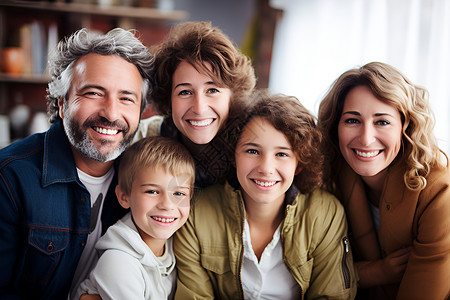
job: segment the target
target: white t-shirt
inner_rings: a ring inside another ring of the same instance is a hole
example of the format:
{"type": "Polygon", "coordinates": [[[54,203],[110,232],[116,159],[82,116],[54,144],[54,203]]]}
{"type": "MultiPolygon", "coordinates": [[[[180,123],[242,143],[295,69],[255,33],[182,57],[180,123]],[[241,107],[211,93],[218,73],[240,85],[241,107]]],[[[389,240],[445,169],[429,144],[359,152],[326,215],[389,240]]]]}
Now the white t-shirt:
{"type": "Polygon", "coordinates": [[[103,202],[114,175],[114,168],[112,168],[104,175],[100,177],[93,177],[83,172],[77,168],[77,172],[81,182],[83,183],[90,194],[91,208],[93,207],[101,192],[100,205],[98,212],[95,229],[89,234],[83,251],[73,278],[70,293],[68,299],[74,299],[78,300],[80,296],[76,292],[78,287],[84,279],[86,279],[98,260],[98,255],[95,249],[95,245],[101,235],[101,214],[103,206],[103,202]]]}
{"type": "Polygon", "coordinates": [[[267,245],[262,254],[259,262],[252,248],[249,225],[245,219],[243,235],[244,249],[244,258],[241,275],[245,299],[298,299],[301,292],[300,286],[296,282],[290,273],[283,261],[282,247],[280,237],[281,223],[274,234],[272,241],[267,245]]]}

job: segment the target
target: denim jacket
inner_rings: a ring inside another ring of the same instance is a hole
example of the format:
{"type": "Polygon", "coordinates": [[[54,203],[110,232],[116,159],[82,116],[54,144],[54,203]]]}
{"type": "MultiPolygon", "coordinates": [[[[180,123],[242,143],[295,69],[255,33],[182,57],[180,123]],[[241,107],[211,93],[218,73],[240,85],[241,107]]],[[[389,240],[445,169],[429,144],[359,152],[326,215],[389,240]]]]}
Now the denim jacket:
{"type": "MultiPolygon", "coordinates": [[[[87,239],[91,212],[90,195],[78,177],[72,151],[63,129],[62,122],[58,121],[46,132],[33,135],[0,150],[0,298],[16,299],[20,298],[45,299],[66,299],[68,294],[74,273],[87,239]]],[[[106,196],[102,215],[102,233],[125,213],[116,200],[114,190],[117,180],[115,175],[106,196]]]]}

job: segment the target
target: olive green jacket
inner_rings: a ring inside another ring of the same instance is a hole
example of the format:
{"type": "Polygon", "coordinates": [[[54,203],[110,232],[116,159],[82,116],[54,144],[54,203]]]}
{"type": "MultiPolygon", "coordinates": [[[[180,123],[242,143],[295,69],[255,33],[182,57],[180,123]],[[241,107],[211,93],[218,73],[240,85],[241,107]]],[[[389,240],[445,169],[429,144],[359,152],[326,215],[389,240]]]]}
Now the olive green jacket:
{"type": "MultiPolygon", "coordinates": [[[[187,223],[176,232],[174,239],[174,250],[177,260],[178,278],[175,299],[244,299],[240,274],[243,261],[243,228],[245,212],[241,192],[227,184],[211,186],[201,191],[193,200],[193,204],[187,223]]],[[[343,207],[335,197],[325,191],[317,190],[309,194],[301,194],[291,187],[290,191],[295,190],[292,197],[286,196],[286,211],[281,233],[284,261],[294,279],[301,288],[302,293],[297,299],[351,299],[355,297],[357,280],[347,237],[347,226],[343,207]]]]}

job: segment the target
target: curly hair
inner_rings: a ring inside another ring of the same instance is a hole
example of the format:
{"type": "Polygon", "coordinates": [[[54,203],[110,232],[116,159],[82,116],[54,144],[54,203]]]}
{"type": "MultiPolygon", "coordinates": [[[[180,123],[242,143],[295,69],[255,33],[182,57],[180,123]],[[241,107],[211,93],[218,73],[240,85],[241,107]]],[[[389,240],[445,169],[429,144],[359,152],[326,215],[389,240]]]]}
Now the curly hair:
{"type": "Polygon", "coordinates": [[[414,84],[395,68],[387,64],[379,62],[371,62],[359,68],[349,70],[342,74],[333,84],[320,104],[318,116],[318,125],[324,136],[324,149],[327,162],[326,176],[329,180],[328,187],[332,185],[339,173],[339,166],[342,162],[343,158],[339,150],[339,145],[337,129],[343,108],[345,99],[350,90],[357,86],[366,86],[370,88],[375,97],[397,109],[401,115],[402,125],[402,146],[395,161],[402,160],[406,163],[407,169],[404,175],[404,183],[409,190],[421,190],[425,188],[427,183],[426,178],[430,172],[432,167],[441,163],[440,149],[433,133],[434,123],[434,117],[429,104],[427,90],[414,84]]]}
{"type": "Polygon", "coordinates": [[[59,118],[59,113],[58,99],[63,97],[66,102],[66,97],[70,87],[73,75],[73,68],[76,61],[81,57],[91,53],[103,55],[116,55],[135,65],[143,78],[142,91],[141,114],[148,107],[153,84],[153,70],[154,58],[147,47],[142,44],[140,40],[136,37],[137,31],[118,28],[113,29],[104,35],[89,31],[84,28],[77,31],[70,36],[59,42],[56,49],[49,56],[49,71],[52,78],[48,85],[47,94],[47,108],[50,122],[53,123],[59,118]]]}
{"type": "Polygon", "coordinates": [[[254,117],[261,117],[269,121],[276,129],[284,134],[289,142],[297,158],[302,169],[301,172],[294,177],[294,182],[298,189],[303,193],[309,193],[318,187],[322,184],[323,168],[324,158],[322,152],[318,150],[322,142],[322,135],[316,125],[316,118],[300,102],[296,97],[279,94],[272,94],[267,90],[256,90],[253,94],[246,110],[238,116],[239,122],[235,122],[236,126],[236,133],[235,138],[230,141],[235,149],[240,136],[247,123],[254,117]]]}
{"type": "Polygon", "coordinates": [[[171,116],[171,106],[172,80],[173,75],[180,62],[185,61],[195,67],[199,72],[203,72],[209,76],[219,84],[228,88],[237,96],[241,94],[250,94],[254,88],[256,83],[255,72],[250,60],[246,56],[242,54],[229,38],[220,29],[212,26],[210,22],[186,22],[177,25],[172,29],[163,43],[153,48],[152,51],[155,56],[155,68],[156,72],[155,76],[156,86],[152,95],[152,104],[155,111],[166,116],[171,116]],[[207,67],[206,63],[211,64],[212,70],[207,67]]]}

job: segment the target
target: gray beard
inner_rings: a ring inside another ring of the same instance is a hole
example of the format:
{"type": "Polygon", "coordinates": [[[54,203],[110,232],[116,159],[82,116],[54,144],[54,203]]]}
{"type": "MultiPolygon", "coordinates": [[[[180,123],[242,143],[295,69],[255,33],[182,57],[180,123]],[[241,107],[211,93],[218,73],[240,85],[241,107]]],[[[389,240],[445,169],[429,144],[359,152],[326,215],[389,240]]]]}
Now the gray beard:
{"type": "MultiPolygon", "coordinates": [[[[123,153],[128,146],[131,142],[135,135],[137,130],[132,134],[128,136],[124,136],[124,138],[117,148],[111,152],[103,154],[98,150],[93,141],[89,139],[87,132],[80,133],[80,127],[78,122],[74,122],[67,117],[63,118],[64,129],[67,137],[71,145],[75,149],[83,155],[88,158],[102,163],[114,160],[123,153]]],[[[106,144],[106,142],[101,142],[106,144]]]]}

